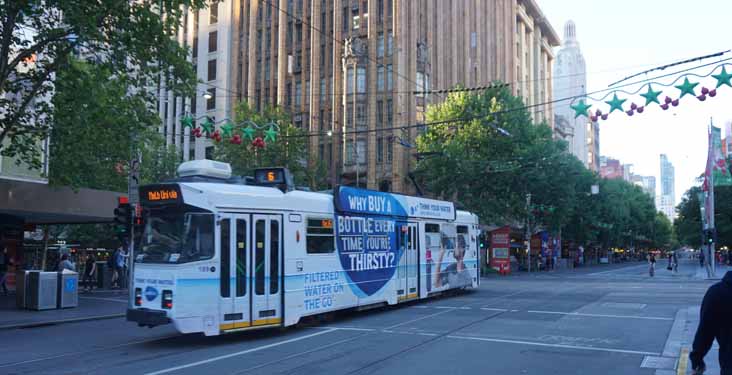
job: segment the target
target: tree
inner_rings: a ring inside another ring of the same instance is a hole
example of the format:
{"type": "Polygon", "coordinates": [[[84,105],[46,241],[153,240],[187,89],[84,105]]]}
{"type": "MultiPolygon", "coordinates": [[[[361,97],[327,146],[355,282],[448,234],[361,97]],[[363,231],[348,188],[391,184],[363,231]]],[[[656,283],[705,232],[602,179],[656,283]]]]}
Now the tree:
{"type": "MultiPolygon", "coordinates": [[[[674,229],[680,244],[698,248],[702,246],[702,230],[701,211],[700,206],[704,203],[699,201],[699,195],[702,191],[700,187],[693,187],[684,194],[681,202],[677,207],[678,216],[674,222],[674,229]]],[[[717,233],[717,246],[732,246],[732,186],[715,186],[715,225],[717,233]]]]}
{"type": "Polygon", "coordinates": [[[195,74],[187,58],[187,49],[179,44],[175,38],[184,12],[190,8],[197,9],[206,6],[206,0],[148,0],[130,1],[108,0],[91,1],[81,0],[18,0],[3,2],[0,12],[0,114],[0,155],[14,156],[33,167],[41,167],[41,156],[38,149],[41,140],[47,136],[53,120],[54,110],[49,102],[59,70],[69,61],[69,56],[76,54],[105,67],[127,89],[125,94],[148,103],[154,99],[154,90],[133,90],[132,88],[150,87],[160,83],[180,94],[190,95],[194,92],[195,74]]]}
{"type": "Polygon", "coordinates": [[[125,95],[127,90],[125,82],[118,80],[106,66],[73,59],[59,70],[54,97],[52,101],[54,122],[50,144],[49,181],[51,185],[89,188],[127,192],[127,165],[132,156],[132,142],[141,153],[141,183],[151,183],[174,177],[175,170],[180,160],[179,153],[173,148],[166,148],[163,137],[155,130],[160,123],[158,115],[139,97],[125,95]]]}
{"type": "Polygon", "coordinates": [[[256,130],[257,126],[261,128],[255,136],[262,136],[264,130],[269,129],[270,124],[276,124],[279,128],[279,132],[274,141],[267,142],[264,148],[254,147],[242,130],[248,125],[238,126],[233,130],[233,134],[239,135],[243,140],[243,144],[236,144],[227,139],[222,140],[216,144],[214,155],[216,159],[230,164],[234,174],[243,175],[252,175],[255,168],[280,166],[288,168],[293,174],[296,184],[308,184],[309,189],[318,190],[323,189],[326,185],[326,170],[322,162],[316,164],[314,168],[308,168],[307,161],[309,139],[304,131],[291,125],[291,117],[281,109],[270,107],[260,113],[250,108],[246,102],[241,102],[236,108],[235,123],[240,124],[253,123],[252,128],[256,130]]]}

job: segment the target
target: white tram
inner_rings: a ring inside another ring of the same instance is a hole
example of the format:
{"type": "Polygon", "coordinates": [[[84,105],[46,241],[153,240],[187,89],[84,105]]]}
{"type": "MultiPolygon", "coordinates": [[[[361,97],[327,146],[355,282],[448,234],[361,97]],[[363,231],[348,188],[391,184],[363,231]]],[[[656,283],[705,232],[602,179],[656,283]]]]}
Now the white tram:
{"type": "Polygon", "coordinates": [[[331,194],[295,190],[289,172],[282,168],[257,170],[253,179],[232,179],[229,164],[205,160],[182,163],[177,182],[144,186],[140,188],[145,228],[134,262],[132,307],[127,312],[127,320],[149,327],[171,323],[182,333],[202,332],[209,335],[248,329],[294,325],[303,317],[337,310],[381,304],[395,304],[429,297],[449,289],[478,287],[478,217],[468,212],[458,210],[449,202],[340,186],[331,194]]]}

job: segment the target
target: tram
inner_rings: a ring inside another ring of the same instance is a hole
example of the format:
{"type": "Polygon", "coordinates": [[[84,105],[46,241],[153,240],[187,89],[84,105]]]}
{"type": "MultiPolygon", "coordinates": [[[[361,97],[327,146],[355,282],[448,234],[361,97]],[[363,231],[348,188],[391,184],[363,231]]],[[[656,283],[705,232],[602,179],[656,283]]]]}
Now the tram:
{"type": "Polygon", "coordinates": [[[478,256],[478,218],[474,214],[456,209],[450,202],[341,186],[329,194],[296,190],[289,170],[282,168],[257,169],[252,177],[232,178],[229,164],[208,160],[181,163],[176,181],[139,187],[145,229],[134,256],[131,301],[126,320],[150,327],[171,323],[181,333],[201,332],[208,336],[243,330],[294,325],[304,317],[340,310],[388,304],[392,305],[425,298],[453,289],[475,288],[479,285],[478,256]]]}

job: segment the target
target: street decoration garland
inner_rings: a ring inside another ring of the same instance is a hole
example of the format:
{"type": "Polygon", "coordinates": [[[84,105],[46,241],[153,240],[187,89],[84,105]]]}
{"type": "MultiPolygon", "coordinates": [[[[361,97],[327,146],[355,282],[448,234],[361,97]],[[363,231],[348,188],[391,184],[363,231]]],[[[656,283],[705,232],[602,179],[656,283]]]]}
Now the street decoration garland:
{"type": "Polygon", "coordinates": [[[715,97],[719,88],[726,85],[732,88],[732,64],[726,63],[717,65],[707,75],[700,75],[692,73],[683,73],[671,82],[666,84],[654,81],[643,84],[634,93],[623,90],[613,90],[598,98],[587,95],[580,99],[575,98],[569,106],[575,111],[575,117],[584,116],[595,122],[599,120],[607,120],[610,115],[617,111],[624,113],[628,116],[632,116],[636,113],[642,114],[650,106],[654,104],[659,105],[663,111],[667,110],[671,107],[676,107],[680,104],[680,100],[688,95],[704,102],[709,97],[715,97]],[[698,80],[711,76],[717,81],[715,88],[701,87],[697,96],[698,80]],[[599,108],[593,112],[589,110],[594,105],[588,103],[589,99],[597,104],[604,103],[610,107],[605,113],[599,108]],[[628,107],[625,103],[635,95],[642,97],[638,104],[633,100],[628,107]],[[662,100],[661,95],[665,92],[669,93],[662,100]],[[676,93],[678,97],[671,97],[672,93],[676,93]],[[714,74],[721,66],[721,71],[714,74]],[[729,73],[727,67],[731,68],[729,73]]]}
{"type": "Polygon", "coordinates": [[[204,136],[213,140],[218,143],[226,140],[230,143],[240,145],[247,139],[253,148],[265,148],[267,143],[275,143],[280,131],[279,125],[275,122],[271,122],[260,125],[250,120],[235,123],[229,119],[225,119],[219,122],[220,126],[216,130],[216,124],[207,116],[203,116],[194,119],[189,113],[181,119],[181,123],[184,128],[190,128],[190,134],[198,138],[204,136]],[[195,126],[201,119],[200,126],[195,126]]]}

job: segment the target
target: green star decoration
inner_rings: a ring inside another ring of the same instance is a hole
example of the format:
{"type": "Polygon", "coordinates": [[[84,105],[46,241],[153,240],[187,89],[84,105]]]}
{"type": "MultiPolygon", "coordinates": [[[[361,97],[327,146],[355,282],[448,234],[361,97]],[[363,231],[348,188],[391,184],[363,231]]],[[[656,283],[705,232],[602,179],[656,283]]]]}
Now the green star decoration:
{"type": "Polygon", "coordinates": [[[181,124],[182,124],[184,128],[193,128],[193,118],[190,116],[184,116],[181,120],[181,124]]]}
{"type": "Polygon", "coordinates": [[[244,135],[249,139],[252,140],[254,139],[255,129],[250,125],[248,126],[242,130],[244,135]]]}
{"type": "Polygon", "coordinates": [[[649,83],[648,88],[648,92],[640,95],[646,99],[645,103],[645,107],[651,103],[655,102],[655,103],[660,105],[660,100],[659,102],[658,96],[663,92],[661,91],[653,91],[652,87],[649,83]]]}
{"type": "Polygon", "coordinates": [[[717,83],[716,88],[718,88],[723,85],[726,85],[732,87],[732,74],[728,74],[724,65],[722,71],[720,74],[716,75],[712,75],[712,77],[716,79],[717,83]]]}
{"type": "Polygon", "coordinates": [[[620,110],[621,112],[625,112],[624,111],[622,107],[623,103],[628,99],[619,99],[616,93],[615,93],[612,100],[604,102],[611,106],[610,107],[609,113],[611,113],[616,110],[620,110]]]}
{"type": "Polygon", "coordinates": [[[674,86],[675,87],[681,91],[681,93],[680,98],[684,97],[687,94],[691,94],[692,96],[696,96],[694,92],[694,88],[700,83],[693,83],[689,82],[688,78],[684,78],[684,83],[680,85],[674,86]]]}
{"type": "Polygon", "coordinates": [[[587,112],[591,105],[586,104],[584,100],[579,100],[577,104],[571,105],[570,106],[575,112],[575,118],[577,118],[580,116],[587,116],[587,112]]]}
{"type": "Polygon", "coordinates": [[[223,136],[229,138],[234,134],[232,134],[234,126],[229,122],[226,123],[220,127],[223,136]]]}
{"type": "Polygon", "coordinates": [[[277,132],[274,127],[275,126],[271,126],[264,132],[265,134],[265,141],[275,142],[277,134],[277,132]]]}
{"type": "Polygon", "coordinates": [[[202,129],[209,135],[213,132],[214,128],[214,124],[211,120],[210,118],[206,118],[206,119],[201,125],[202,129]]]}

